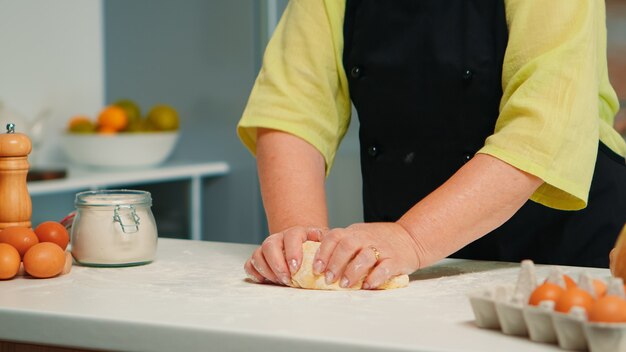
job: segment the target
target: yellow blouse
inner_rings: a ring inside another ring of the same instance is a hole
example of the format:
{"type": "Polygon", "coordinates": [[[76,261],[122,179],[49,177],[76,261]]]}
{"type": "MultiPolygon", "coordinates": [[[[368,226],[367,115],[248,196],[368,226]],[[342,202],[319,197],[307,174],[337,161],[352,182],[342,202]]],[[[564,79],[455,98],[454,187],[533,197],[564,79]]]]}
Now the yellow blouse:
{"type": "MultiPolygon", "coordinates": [[[[505,0],[509,40],[504,60],[502,78],[503,94],[494,133],[487,138],[484,147],[478,152],[491,155],[540,178],[546,182],[531,196],[532,200],[553,208],[570,210],[583,209],[586,205],[597,153],[598,139],[622,156],[626,156],[626,142],[612,127],[615,114],[619,108],[617,97],[609,81],[607,72],[605,10],[603,0],[555,0],[547,1],[505,0]]],[[[351,107],[347,81],[342,61],[345,0],[291,0],[266,50],[262,66],[237,129],[240,140],[255,154],[256,128],[261,127],[285,131],[303,139],[318,149],[325,158],[328,172],[333,162],[337,148],[350,123],[351,107]]]]}

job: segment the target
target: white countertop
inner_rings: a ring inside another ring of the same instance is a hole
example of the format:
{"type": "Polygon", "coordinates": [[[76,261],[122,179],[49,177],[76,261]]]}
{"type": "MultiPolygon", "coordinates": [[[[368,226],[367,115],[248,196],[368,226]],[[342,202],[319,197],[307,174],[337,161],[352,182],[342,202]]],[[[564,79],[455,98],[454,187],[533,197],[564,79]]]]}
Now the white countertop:
{"type": "MultiPolygon", "coordinates": [[[[75,266],[70,274],[52,279],[40,280],[22,277],[0,282],[0,340],[96,349],[135,351],[372,351],[563,351],[557,347],[476,327],[466,293],[489,284],[515,283],[519,264],[453,260],[447,260],[412,275],[408,288],[386,291],[315,291],[246,282],[242,265],[255,246],[249,245],[165,239],[160,239],[157,260],[145,266],[122,268],[92,268],[75,266]]],[[[564,267],[564,272],[574,275],[585,269],[597,277],[609,276],[608,270],[564,267]]],[[[537,273],[540,280],[547,275],[549,267],[539,266],[537,273]]]]}

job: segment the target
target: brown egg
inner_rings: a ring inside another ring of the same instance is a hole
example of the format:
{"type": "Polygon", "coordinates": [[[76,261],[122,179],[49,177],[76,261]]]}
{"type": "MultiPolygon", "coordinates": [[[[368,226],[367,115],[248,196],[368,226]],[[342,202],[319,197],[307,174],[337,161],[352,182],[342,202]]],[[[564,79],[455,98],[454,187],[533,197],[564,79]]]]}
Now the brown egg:
{"type": "Polygon", "coordinates": [[[70,240],[68,232],[66,228],[61,224],[57,222],[53,221],[47,221],[38,225],[34,230],[34,231],[40,242],[51,242],[55,243],[65,250],[70,240]]]}
{"type": "Polygon", "coordinates": [[[622,323],[626,322],[626,300],[620,297],[613,295],[606,295],[595,302],[592,306],[589,312],[589,321],[595,322],[622,323]]]}
{"type": "Polygon", "coordinates": [[[575,281],[568,275],[564,274],[563,276],[565,283],[565,288],[568,289],[577,287],[577,285],[575,281]]]}
{"type": "Polygon", "coordinates": [[[32,229],[23,227],[10,227],[6,228],[0,232],[0,243],[6,243],[12,245],[19,253],[21,258],[23,258],[28,249],[39,242],[39,241],[35,233],[32,229]]]}
{"type": "Polygon", "coordinates": [[[556,311],[564,313],[568,313],[572,307],[576,306],[586,309],[584,310],[588,313],[595,301],[592,295],[586,291],[577,287],[573,287],[565,290],[560,296],[556,302],[555,307],[556,311]]]}
{"type": "Polygon", "coordinates": [[[603,281],[599,279],[593,279],[593,283],[596,296],[596,298],[600,298],[604,296],[606,294],[607,288],[607,284],[603,281]]]}
{"type": "Polygon", "coordinates": [[[529,298],[529,304],[535,306],[539,305],[541,301],[552,301],[556,302],[565,291],[563,288],[558,285],[549,282],[545,282],[534,290],[529,298]]]}
{"type": "Polygon", "coordinates": [[[4,243],[0,243],[0,280],[4,280],[13,278],[17,273],[19,269],[21,261],[19,253],[14,247],[8,244],[4,243]]]}
{"type": "Polygon", "coordinates": [[[65,252],[57,244],[50,242],[43,242],[35,245],[27,251],[23,258],[24,270],[30,275],[36,278],[48,278],[53,277],[61,273],[65,265],[65,252]]]}

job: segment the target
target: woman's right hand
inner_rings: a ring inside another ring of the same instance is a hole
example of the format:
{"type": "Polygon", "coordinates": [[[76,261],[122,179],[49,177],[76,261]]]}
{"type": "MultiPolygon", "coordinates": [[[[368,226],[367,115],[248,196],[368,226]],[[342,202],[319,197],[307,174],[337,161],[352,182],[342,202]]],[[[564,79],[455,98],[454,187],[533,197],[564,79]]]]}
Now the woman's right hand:
{"type": "Polygon", "coordinates": [[[244,269],[250,279],[258,283],[270,282],[281,285],[291,285],[291,275],[298,271],[302,262],[302,245],[306,240],[320,241],[322,232],[322,228],[311,227],[295,226],[269,236],[264,240],[261,246],[256,249],[244,265],[244,269]]]}

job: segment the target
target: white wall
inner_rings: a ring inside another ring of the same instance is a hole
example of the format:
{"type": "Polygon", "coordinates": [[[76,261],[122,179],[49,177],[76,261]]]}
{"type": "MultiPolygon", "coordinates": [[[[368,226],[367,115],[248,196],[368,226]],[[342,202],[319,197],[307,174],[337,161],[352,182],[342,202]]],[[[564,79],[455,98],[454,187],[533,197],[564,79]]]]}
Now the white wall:
{"type": "MultiPolygon", "coordinates": [[[[65,161],[58,139],[70,117],[80,113],[94,116],[108,100],[131,96],[146,107],[160,99],[180,108],[184,136],[172,159],[228,160],[233,170],[228,177],[212,183],[204,199],[206,239],[246,242],[260,242],[266,234],[258,192],[254,161],[235,136],[235,126],[243,108],[256,74],[271,18],[278,19],[288,0],[191,1],[179,2],[167,0],[156,1],[70,0],[0,0],[0,100],[31,119],[46,107],[52,108],[51,123],[46,131],[42,151],[29,159],[36,164],[52,164],[65,161]],[[154,56],[149,54],[163,47],[170,50],[170,54],[154,56]],[[158,28],[151,27],[154,18],[161,18],[158,28]],[[276,12],[272,18],[267,12],[272,10],[276,12]]],[[[337,163],[328,181],[330,221],[333,226],[344,226],[361,219],[360,184],[357,135],[354,125],[337,154],[337,163]]],[[[34,214],[41,219],[55,219],[64,208],[72,209],[73,193],[34,199],[34,214]]],[[[0,115],[0,132],[8,121],[0,115]]],[[[17,129],[24,131],[23,122],[17,129]]]]}
{"type": "MultiPolygon", "coordinates": [[[[0,0],[0,101],[14,111],[31,120],[44,109],[49,108],[51,112],[40,153],[31,155],[31,163],[52,163],[65,159],[58,145],[58,137],[70,117],[79,113],[94,115],[103,105],[104,97],[102,0],[0,0]]],[[[7,117],[0,116],[1,129],[3,132],[7,117]]],[[[25,132],[23,123],[16,127],[20,132],[25,132]]]]}

